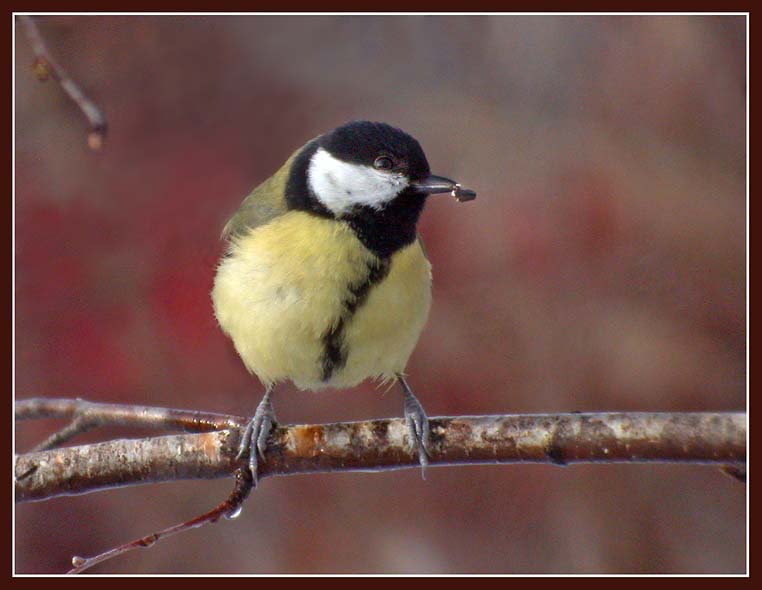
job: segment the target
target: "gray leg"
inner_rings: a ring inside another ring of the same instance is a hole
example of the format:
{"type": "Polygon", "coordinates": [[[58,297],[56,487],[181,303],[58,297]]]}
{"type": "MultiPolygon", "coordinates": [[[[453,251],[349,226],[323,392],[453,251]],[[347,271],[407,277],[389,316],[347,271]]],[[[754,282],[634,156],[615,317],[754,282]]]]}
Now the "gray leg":
{"type": "Polygon", "coordinates": [[[402,375],[398,374],[398,379],[403,391],[404,401],[404,412],[412,449],[418,449],[419,460],[422,470],[422,476],[425,480],[425,471],[428,461],[429,424],[427,416],[422,406],[415,396],[402,375]]]}
{"type": "Polygon", "coordinates": [[[258,456],[264,460],[267,447],[267,439],[272,429],[273,425],[277,422],[271,401],[271,397],[274,387],[268,386],[262,399],[257,408],[254,416],[247,426],[242,437],[237,458],[241,458],[248,454],[249,458],[249,465],[255,484],[257,480],[258,456]]]}

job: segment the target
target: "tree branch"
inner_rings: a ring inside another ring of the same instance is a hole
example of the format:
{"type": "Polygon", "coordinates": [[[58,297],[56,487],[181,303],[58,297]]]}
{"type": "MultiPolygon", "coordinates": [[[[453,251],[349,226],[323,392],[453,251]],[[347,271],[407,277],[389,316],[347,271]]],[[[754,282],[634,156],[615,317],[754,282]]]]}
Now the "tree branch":
{"type": "MultiPolygon", "coordinates": [[[[612,462],[681,462],[726,465],[746,462],[746,413],[577,413],[550,415],[512,415],[431,418],[431,465],[449,465],[529,462],[558,464],[612,462]]],[[[244,463],[236,457],[245,418],[179,410],[91,403],[80,400],[36,400],[17,401],[16,416],[18,420],[47,417],[68,418],[86,425],[125,424],[191,431],[196,433],[107,442],[27,453],[15,457],[15,502],[33,501],[109,488],[182,479],[206,479],[230,476],[244,463]]],[[[276,426],[269,439],[266,461],[260,463],[259,477],[315,472],[385,470],[419,467],[417,452],[410,447],[403,418],[317,425],[276,426]]]]}
{"type": "Polygon", "coordinates": [[[35,73],[38,79],[42,81],[52,78],[57,82],[65,93],[78,107],[88,121],[90,128],[90,132],[88,136],[88,144],[91,149],[97,150],[101,147],[107,131],[107,121],[98,106],[89,98],[85,94],[63,68],[54,59],[50,53],[32,17],[20,15],[18,18],[24,29],[36,58],[33,67],[35,73]]]}

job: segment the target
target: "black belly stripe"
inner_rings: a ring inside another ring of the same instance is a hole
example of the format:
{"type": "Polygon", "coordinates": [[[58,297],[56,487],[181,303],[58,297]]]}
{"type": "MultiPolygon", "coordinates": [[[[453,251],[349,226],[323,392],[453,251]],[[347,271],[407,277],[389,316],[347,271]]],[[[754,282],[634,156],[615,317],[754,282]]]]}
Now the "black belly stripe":
{"type": "Polygon", "coordinates": [[[336,370],[345,366],[348,352],[344,347],[344,330],[358,309],[365,303],[372,288],[379,283],[388,275],[390,264],[390,258],[374,258],[367,266],[368,271],[363,281],[355,285],[348,285],[348,296],[342,302],[343,312],[337,323],[323,335],[322,376],[323,381],[328,381],[336,370]]]}

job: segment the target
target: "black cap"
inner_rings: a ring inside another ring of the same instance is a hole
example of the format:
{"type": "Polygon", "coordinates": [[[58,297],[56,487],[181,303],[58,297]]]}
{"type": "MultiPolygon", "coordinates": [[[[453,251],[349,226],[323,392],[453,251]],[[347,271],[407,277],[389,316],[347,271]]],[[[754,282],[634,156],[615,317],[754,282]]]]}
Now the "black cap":
{"type": "Polygon", "coordinates": [[[430,173],[429,165],[422,148],[417,140],[403,131],[385,123],[365,121],[353,121],[337,128],[318,139],[318,144],[335,157],[343,161],[373,166],[378,157],[387,157],[391,159],[395,170],[404,173],[410,180],[418,180],[428,177],[430,173]]]}

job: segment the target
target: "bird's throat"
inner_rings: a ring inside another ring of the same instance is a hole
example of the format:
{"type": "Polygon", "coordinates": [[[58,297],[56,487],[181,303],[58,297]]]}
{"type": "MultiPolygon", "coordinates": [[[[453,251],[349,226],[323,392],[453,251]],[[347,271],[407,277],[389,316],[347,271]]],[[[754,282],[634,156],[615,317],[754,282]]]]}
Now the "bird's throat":
{"type": "Polygon", "coordinates": [[[408,188],[382,209],[378,210],[370,207],[355,207],[347,213],[342,215],[340,219],[348,224],[363,244],[372,252],[381,259],[387,259],[397,251],[414,242],[417,235],[416,225],[425,204],[426,196],[408,188]]]}

